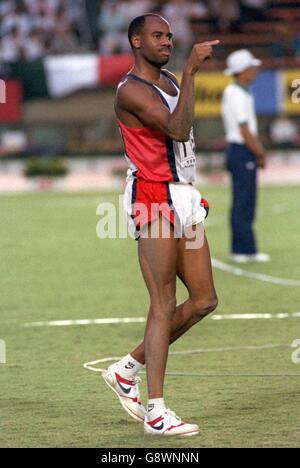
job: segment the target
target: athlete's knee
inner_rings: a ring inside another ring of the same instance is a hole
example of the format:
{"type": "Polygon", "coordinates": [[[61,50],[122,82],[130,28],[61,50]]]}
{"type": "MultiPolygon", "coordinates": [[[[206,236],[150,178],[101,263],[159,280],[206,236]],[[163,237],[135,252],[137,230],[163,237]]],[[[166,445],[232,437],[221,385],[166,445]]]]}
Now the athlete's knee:
{"type": "Polygon", "coordinates": [[[194,312],[194,318],[196,322],[200,321],[201,320],[211,313],[215,311],[218,305],[218,299],[216,294],[212,294],[212,295],[206,297],[202,297],[198,299],[192,300],[194,312]]]}
{"type": "Polygon", "coordinates": [[[176,297],[174,296],[169,296],[165,297],[164,297],[157,299],[151,303],[150,313],[152,317],[152,318],[161,319],[171,319],[176,309],[176,297]]]}

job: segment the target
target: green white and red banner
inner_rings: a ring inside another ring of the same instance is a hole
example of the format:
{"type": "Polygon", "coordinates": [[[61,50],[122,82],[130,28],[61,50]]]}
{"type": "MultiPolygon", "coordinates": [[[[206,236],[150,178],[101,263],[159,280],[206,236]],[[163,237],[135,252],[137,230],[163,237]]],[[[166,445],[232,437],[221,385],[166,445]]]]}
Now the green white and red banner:
{"type": "Polygon", "coordinates": [[[133,59],[131,55],[101,57],[95,54],[74,55],[49,56],[41,60],[30,62],[21,62],[11,65],[12,75],[17,78],[23,83],[25,99],[48,97],[53,98],[61,98],[82,89],[91,89],[106,85],[114,86],[129,71],[133,64],[133,59]]]}

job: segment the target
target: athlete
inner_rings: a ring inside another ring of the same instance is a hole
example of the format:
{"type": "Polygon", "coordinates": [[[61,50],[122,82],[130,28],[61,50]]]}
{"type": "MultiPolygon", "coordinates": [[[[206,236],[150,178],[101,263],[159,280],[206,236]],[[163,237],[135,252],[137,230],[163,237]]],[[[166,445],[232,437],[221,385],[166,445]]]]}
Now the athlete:
{"type": "Polygon", "coordinates": [[[169,346],[217,307],[217,298],[213,281],[210,254],[203,227],[203,223],[208,211],[207,203],[193,186],[196,162],[192,129],[195,101],[195,76],[204,61],[211,57],[213,48],[219,41],[205,42],[194,46],[183,70],[181,87],[173,74],[163,68],[169,61],[172,51],[172,33],[168,22],[157,14],[148,14],[135,18],[130,24],[128,33],[135,60],[132,70],[123,78],[118,87],[115,105],[116,114],[122,135],[129,167],[124,203],[130,226],[134,231],[138,244],[139,263],[150,297],[150,308],[143,342],[128,355],[108,368],[103,375],[105,381],[117,395],[125,410],[136,420],[143,422],[145,432],[149,434],[191,436],[199,433],[198,425],[184,422],[166,407],[163,394],[165,373],[169,346]],[[141,405],[138,373],[146,363],[148,394],[148,405],[146,409],[141,405]],[[176,305],[176,277],[180,278],[188,291],[188,299],[181,305],[176,305]],[[194,233],[196,244],[190,249],[191,238],[189,230],[194,233]],[[203,232],[203,243],[198,245],[197,234],[203,232]]]}

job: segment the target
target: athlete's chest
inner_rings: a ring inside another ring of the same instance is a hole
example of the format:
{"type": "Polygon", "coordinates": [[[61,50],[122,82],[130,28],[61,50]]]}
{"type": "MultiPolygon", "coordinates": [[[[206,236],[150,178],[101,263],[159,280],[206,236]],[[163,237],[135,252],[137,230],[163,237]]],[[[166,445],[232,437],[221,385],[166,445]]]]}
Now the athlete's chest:
{"type": "Polygon", "coordinates": [[[175,97],[178,96],[178,90],[173,82],[172,82],[168,79],[166,77],[162,76],[158,83],[155,83],[155,86],[165,93],[171,96],[171,97],[175,97]]]}

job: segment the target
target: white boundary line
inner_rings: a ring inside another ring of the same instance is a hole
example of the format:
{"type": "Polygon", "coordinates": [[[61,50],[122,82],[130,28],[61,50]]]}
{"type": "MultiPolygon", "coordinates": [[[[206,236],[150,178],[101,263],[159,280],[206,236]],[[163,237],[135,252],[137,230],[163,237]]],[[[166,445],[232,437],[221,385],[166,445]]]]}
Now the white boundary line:
{"type": "MultiPolygon", "coordinates": [[[[72,320],[50,321],[44,321],[28,323],[22,325],[27,328],[44,327],[58,327],[77,326],[98,325],[121,324],[141,323],[145,323],[147,319],[144,317],[129,317],[125,318],[110,318],[94,319],[72,320]]],[[[250,313],[240,314],[216,314],[211,317],[211,320],[221,321],[222,320],[244,320],[267,319],[277,319],[296,318],[300,318],[300,312],[296,312],[294,313],[278,313],[274,314],[270,313],[258,313],[254,314],[250,313]]]]}
{"type": "Polygon", "coordinates": [[[218,320],[216,321],[225,320],[243,320],[266,319],[277,319],[296,318],[300,318],[300,312],[297,312],[293,313],[278,313],[274,314],[270,313],[261,313],[253,314],[249,313],[241,314],[226,314],[218,315],[216,314],[211,317],[212,320],[218,320]]]}
{"type": "Polygon", "coordinates": [[[249,271],[244,270],[240,268],[227,264],[218,260],[219,259],[212,258],[212,263],[213,267],[222,271],[230,273],[236,276],[249,278],[265,282],[272,283],[277,285],[292,286],[300,286],[300,281],[274,277],[269,275],[257,273],[249,271]]]}
{"type": "MultiPolygon", "coordinates": [[[[220,353],[237,351],[260,350],[272,349],[285,348],[291,348],[291,345],[285,344],[268,344],[264,345],[254,345],[235,347],[231,347],[199,349],[182,351],[172,352],[169,353],[170,356],[181,356],[193,354],[206,353],[220,353]]],[[[281,376],[283,375],[277,374],[210,374],[185,373],[177,372],[167,372],[166,375],[173,376],[205,376],[209,377],[232,376],[281,376]]],[[[105,363],[117,361],[121,359],[121,357],[107,357],[83,364],[84,368],[93,372],[100,373],[104,372],[106,369],[99,368],[94,366],[105,363]]],[[[300,376],[300,374],[287,374],[293,376],[300,376]]]]}
{"type": "Polygon", "coordinates": [[[72,320],[50,321],[43,321],[39,322],[25,323],[23,326],[27,328],[36,327],[60,327],[73,326],[96,325],[121,324],[140,323],[146,323],[146,317],[133,317],[131,318],[112,318],[94,319],[72,320]]]}

